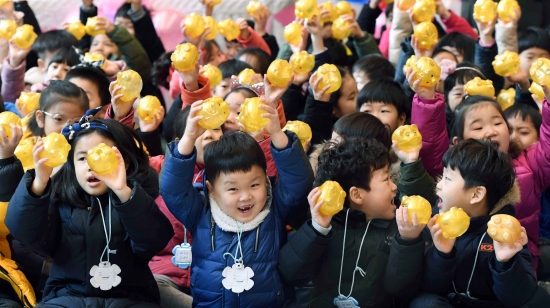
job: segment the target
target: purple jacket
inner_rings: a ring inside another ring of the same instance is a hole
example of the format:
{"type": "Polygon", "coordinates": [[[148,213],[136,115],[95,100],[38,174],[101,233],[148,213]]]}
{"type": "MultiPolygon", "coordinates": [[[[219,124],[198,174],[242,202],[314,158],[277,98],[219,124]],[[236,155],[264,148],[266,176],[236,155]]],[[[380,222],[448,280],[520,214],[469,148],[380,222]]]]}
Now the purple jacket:
{"type": "MultiPolygon", "coordinates": [[[[521,202],[515,205],[516,215],[522,226],[526,229],[529,241],[528,246],[533,258],[533,266],[537,269],[539,252],[537,245],[539,238],[540,194],[550,186],[550,108],[548,100],[544,98],[542,116],[543,120],[540,130],[540,138],[539,142],[526,149],[513,161],[521,193],[521,202]]],[[[445,121],[445,108],[443,95],[436,93],[436,98],[432,100],[423,99],[415,95],[413,101],[411,123],[416,124],[423,138],[423,147],[420,154],[426,170],[435,178],[442,174],[442,158],[449,146],[445,121]]]]}
{"type": "Polygon", "coordinates": [[[6,57],[3,62],[1,74],[2,83],[1,92],[3,98],[5,102],[15,102],[15,100],[19,98],[20,94],[24,91],[25,84],[24,77],[25,77],[26,61],[22,61],[20,65],[14,68],[13,69],[9,62],[9,57],[6,57]]]}

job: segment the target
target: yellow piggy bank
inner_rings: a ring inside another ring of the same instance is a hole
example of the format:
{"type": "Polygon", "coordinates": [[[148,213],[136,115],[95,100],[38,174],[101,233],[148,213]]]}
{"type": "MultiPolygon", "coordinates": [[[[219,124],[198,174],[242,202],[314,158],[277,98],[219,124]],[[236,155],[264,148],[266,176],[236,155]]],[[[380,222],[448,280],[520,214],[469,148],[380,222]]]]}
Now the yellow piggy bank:
{"type": "Polygon", "coordinates": [[[24,24],[18,28],[12,38],[12,39],[18,48],[23,49],[27,49],[31,47],[35,41],[38,35],[34,32],[34,27],[30,25],[26,24],[24,24]]]}
{"type": "Polygon", "coordinates": [[[238,25],[231,19],[225,19],[227,20],[223,20],[218,23],[218,27],[219,33],[223,36],[224,36],[227,41],[231,41],[237,38],[240,34],[240,29],[238,25]]]}
{"type": "Polygon", "coordinates": [[[250,1],[246,8],[247,15],[254,18],[254,19],[258,19],[259,18],[259,14],[263,9],[263,7],[266,7],[263,4],[257,1],[250,1]]]}
{"type": "Polygon", "coordinates": [[[301,44],[303,39],[302,38],[301,34],[303,26],[294,20],[293,22],[287,25],[284,29],[284,30],[283,34],[286,41],[291,45],[297,46],[301,44]]]}
{"type": "Polygon", "coordinates": [[[202,105],[202,109],[196,115],[204,117],[197,123],[202,127],[206,129],[214,129],[219,127],[225,122],[228,117],[230,113],[229,104],[221,98],[217,97],[212,97],[203,101],[202,105]]]}
{"type": "Polygon", "coordinates": [[[427,224],[430,218],[431,218],[432,210],[430,203],[424,198],[420,196],[403,196],[401,203],[401,207],[405,207],[408,208],[408,215],[411,222],[413,221],[413,213],[416,213],[418,223],[423,224],[427,224]]]}
{"type": "Polygon", "coordinates": [[[295,4],[295,13],[296,17],[306,19],[304,18],[311,19],[314,15],[318,15],[318,5],[316,0],[298,0],[295,4]]]}
{"type": "Polygon", "coordinates": [[[245,69],[239,73],[238,77],[241,84],[246,85],[252,85],[253,83],[252,78],[256,73],[251,69],[245,69]]]}
{"type": "Polygon", "coordinates": [[[192,14],[187,15],[184,20],[185,30],[185,36],[191,38],[195,38],[199,37],[203,34],[205,29],[205,25],[203,17],[195,13],[190,13],[192,14]]]}
{"type": "Polygon", "coordinates": [[[348,1],[340,1],[336,3],[335,7],[337,16],[346,15],[351,15],[352,13],[352,7],[348,1]]]}
{"type": "Polygon", "coordinates": [[[460,208],[452,207],[449,211],[445,212],[440,212],[438,217],[435,223],[440,225],[443,237],[449,239],[453,239],[458,237],[465,233],[469,227],[470,223],[470,217],[460,208]]]}
{"type": "Polygon", "coordinates": [[[416,2],[416,0],[402,0],[398,2],[398,8],[401,10],[406,11],[410,9],[416,2]]]}
{"type": "Polygon", "coordinates": [[[414,36],[418,41],[418,45],[420,49],[427,50],[431,49],[435,45],[437,44],[438,40],[438,32],[436,26],[430,21],[426,21],[428,22],[423,22],[417,25],[414,29],[414,36]]]}
{"type": "Polygon", "coordinates": [[[209,27],[210,34],[205,37],[205,40],[212,40],[217,36],[219,32],[218,28],[218,24],[214,18],[210,16],[206,16],[202,18],[204,18],[204,21],[205,27],[209,27]]]}
{"type": "Polygon", "coordinates": [[[98,52],[86,52],[84,56],[84,60],[85,62],[90,63],[100,61],[104,61],[101,67],[101,69],[104,69],[105,68],[107,64],[104,60],[105,60],[105,56],[102,54],[98,52]]]}
{"type": "Polygon", "coordinates": [[[475,77],[475,78],[467,82],[465,86],[464,87],[465,92],[467,92],[469,96],[478,95],[486,96],[492,98],[495,96],[495,90],[493,86],[493,82],[490,80],[483,80],[479,77],[475,77]]]}
{"type": "Polygon", "coordinates": [[[7,19],[3,19],[5,20],[0,21],[0,37],[8,41],[11,40],[17,29],[17,23],[13,20],[7,19]]]}
{"type": "Polygon", "coordinates": [[[351,23],[350,22],[345,20],[341,17],[338,17],[333,23],[331,27],[333,37],[338,40],[343,40],[348,37],[350,36],[352,31],[350,27],[351,23]]]}
{"type": "Polygon", "coordinates": [[[518,1],[514,0],[501,0],[498,5],[497,8],[498,15],[500,19],[507,23],[516,18],[516,11],[519,7],[518,1]]]}
{"type": "Polygon", "coordinates": [[[393,132],[392,137],[392,141],[395,141],[398,149],[407,152],[411,152],[420,148],[422,143],[422,136],[419,131],[417,125],[413,124],[411,125],[404,125],[399,127],[393,132]]]}
{"type": "Polygon", "coordinates": [[[427,87],[435,87],[439,80],[440,79],[441,69],[434,60],[428,57],[422,57],[413,63],[412,67],[415,74],[415,79],[421,79],[420,86],[427,87]]]}
{"type": "Polygon", "coordinates": [[[518,53],[512,52],[507,50],[501,54],[497,55],[492,63],[495,73],[501,76],[509,76],[517,73],[519,69],[520,65],[520,61],[518,53]]]}
{"type": "Polygon", "coordinates": [[[339,15],[338,15],[336,7],[333,6],[331,2],[327,1],[320,4],[320,9],[321,11],[325,10],[329,12],[326,17],[321,19],[323,23],[326,23],[334,21],[339,15]]]}
{"type": "Polygon", "coordinates": [[[539,85],[543,85],[550,86],[550,59],[544,58],[539,58],[531,65],[530,71],[531,79],[539,85]]]}
{"type": "Polygon", "coordinates": [[[142,97],[138,105],[137,112],[138,116],[146,123],[154,123],[154,117],[162,107],[162,106],[159,100],[156,96],[149,95],[142,97]]]}
{"type": "Polygon", "coordinates": [[[16,148],[14,153],[21,162],[25,172],[31,169],[34,169],[33,149],[36,143],[37,137],[32,137],[20,141],[20,142],[16,148]]]}
{"type": "Polygon", "coordinates": [[[516,91],[513,87],[506,90],[501,90],[497,97],[497,101],[501,107],[503,111],[505,110],[514,104],[515,100],[516,91]]]}
{"type": "Polygon", "coordinates": [[[306,74],[310,72],[314,67],[315,63],[315,57],[312,55],[307,53],[307,51],[300,51],[300,52],[293,54],[290,58],[290,64],[295,72],[299,74],[306,74]]]}
{"type": "Polygon", "coordinates": [[[331,64],[324,64],[319,67],[317,71],[318,75],[322,78],[318,85],[319,89],[322,89],[329,85],[331,86],[327,91],[327,93],[332,93],[338,90],[341,86],[342,82],[342,78],[340,73],[338,69],[335,65],[331,64]]]}
{"type": "Polygon", "coordinates": [[[309,125],[308,124],[301,121],[288,121],[283,129],[283,131],[289,131],[295,133],[298,138],[303,146],[304,148],[308,140],[311,140],[312,136],[312,131],[309,125]]]}
{"type": "Polygon", "coordinates": [[[194,68],[199,59],[199,55],[196,46],[190,43],[183,43],[185,44],[180,44],[176,46],[176,50],[171,54],[171,60],[173,64],[175,69],[179,71],[188,71],[194,68]]]}
{"type": "Polygon", "coordinates": [[[432,21],[435,15],[436,11],[436,5],[434,0],[417,0],[412,8],[412,16],[413,20],[417,23],[428,21],[432,21]]]}
{"type": "Polygon", "coordinates": [[[139,96],[142,89],[143,84],[140,75],[136,72],[132,70],[128,70],[117,73],[117,84],[122,87],[120,90],[123,95],[120,100],[124,102],[132,102],[139,96]]]}
{"type": "Polygon", "coordinates": [[[522,230],[520,223],[516,218],[510,215],[502,214],[492,215],[491,220],[487,224],[487,232],[492,239],[501,243],[513,243],[517,241],[521,236],[522,230]]]}
{"type": "Polygon", "coordinates": [[[68,23],[68,27],[67,27],[66,31],[72,34],[77,40],[81,40],[86,34],[86,29],[84,25],[81,21],[75,21],[77,22],[72,22],[68,23]]]}
{"type": "Polygon", "coordinates": [[[39,109],[39,102],[41,94],[40,93],[28,92],[21,92],[21,94],[19,98],[16,103],[16,104],[18,108],[21,112],[23,117],[35,110],[39,109]]]}
{"type": "Polygon", "coordinates": [[[106,33],[105,30],[96,30],[97,22],[97,17],[91,17],[87,19],[86,27],[85,25],[86,32],[89,36],[93,36],[92,37],[100,34],[104,34],[106,33]]]}
{"type": "Polygon", "coordinates": [[[88,165],[92,171],[99,175],[107,175],[113,173],[118,167],[119,161],[114,150],[110,147],[103,143],[101,143],[96,146],[89,150],[88,150],[86,158],[88,165]]]}
{"type": "Polygon", "coordinates": [[[545,96],[544,90],[543,90],[541,86],[534,82],[532,82],[532,83],[529,89],[528,89],[530,93],[534,94],[537,98],[538,100],[542,102],[544,100],[545,96]]]}
{"type": "Polygon", "coordinates": [[[332,181],[325,181],[319,188],[321,195],[316,202],[324,201],[319,210],[320,213],[326,216],[332,216],[338,213],[343,209],[343,205],[345,201],[346,196],[346,192],[342,188],[338,182],[332,181]]]}
{"type": "Polygon", "coordinates": [[[210,84],[210,88],[212,88],[220,84],[222,79],[222,74],[219,68],[213,65],[209,64],[207,64],[201,68],[201,74],[209,79],[210,84]]]}
{"type": "Polygon", "coordinates": [[[237,118],[237,121],[244,125],[245,129],[249,132],[256,132],[261,130],[269,123],[269,119],[262,117],[262,114],[268,113],[266,110],[260,107],[260,104],[263,104],[257,96],[252,98],[247,98],[241,106],[240,109],[240,113],[237,118]]]}
{"type": "MultiPolygon", "coordinates": [[[[0,113],[0,127],[3,129],[4,133],[8,139],[11,139],[13,135],[13,132],[10,124],[13,124],[17,126],[21,126],[21,118],[16,114],[12,112],[6,111],[0,113]]],[[[0,138],[0,142],[2,140],[1,136],[0,138]]]]}
{"type": "Polygon", "coordinates": [[[403,73],[406,75],[408,68],[412,67],[412,66],[417,60],[416,55],[412,55],[407,60],[403,68],[403,73]]]}
{"type": "Polygon", "coordinates": [[[497,15],[497,3],[491,0],[477,0],[474,6],[474,11],[473,15],[474,19],[480,22],[486,23],[491,21],[495,19],[497,15]]]}
{"type": "Polygon", "coordinates": [[[293,77],[293,70],[291,65],[285,60],[277,59],[271,63],[268,69],[267,73],[267,77],[269,82],[279,87],[285,87],[288,83],[293,77]]]}
{"type": "Polygon", "coordinates": [[[52,132],[42,139],[43,143],[43,151],[39,155],[39,159],[48,158],[48,161],[43,164],[50,167],[55,168],[63,164],[67,161],[68,154],[71,148],[64,136],[56,132],[52,132]]]}

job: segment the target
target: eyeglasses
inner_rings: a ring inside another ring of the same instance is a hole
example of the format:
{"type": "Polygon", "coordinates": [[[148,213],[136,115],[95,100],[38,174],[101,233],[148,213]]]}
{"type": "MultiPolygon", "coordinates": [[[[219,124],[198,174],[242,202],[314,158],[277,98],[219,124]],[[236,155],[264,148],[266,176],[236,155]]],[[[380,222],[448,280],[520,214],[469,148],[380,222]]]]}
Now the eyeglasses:
{"type": "Polygon", "coordinates": [[[77,123],[80,121],[81,117],[69,118],[65,116],[58,114],[52,114],[45,111],[42,111],[45,115],[51,117],[54,121],[55,123],[59,124],[63,123],[66,125],[77,123]]]}

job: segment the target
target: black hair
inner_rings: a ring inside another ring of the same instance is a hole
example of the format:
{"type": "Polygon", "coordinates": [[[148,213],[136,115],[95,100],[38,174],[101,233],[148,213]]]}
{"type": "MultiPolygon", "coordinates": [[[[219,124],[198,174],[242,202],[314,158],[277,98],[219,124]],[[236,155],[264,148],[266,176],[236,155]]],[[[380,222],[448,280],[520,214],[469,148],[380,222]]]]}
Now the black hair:
{"type": "Polygon", "coordinates": [[[460,141],[464,139],[464,126],[466,118],[465,117],[467,112],[474,108],[480,107],[484,104],[491,105],[496,108],[506,123],[509,129],[510,127],[508,123],[507,124],[506,118],[498,102],[491,98],[484,96],[476,95],[466,97],[457,107],[454,112],[454,117],[451,126],[451,138],[457,137],[460,141]]]}
{"type": "Polygon", "coordinates": [[[231,78],[231,76],[235,75],[236,76],[245,69],[252,69],[252,67],[247,63],[243,61],[236,59],[230,59],[232,60],[227,60],[219,64],[218,69],[219,68],[222,74],[222,79],[231,78]]]}
{"type": "Polygon", "coordinates": [[[458,170],[464,180],[464,190],[478,186],[483,186],[487,189],[486,198],[489,212],[491,212],[500,199],[514,186],[516,176],[513,163],[509,154],[501,151],[487,140],[468,139],[460,142],[448,150],[444,155],[442,160],[443,166],[454,170],[458,170]]]}
{"type": "Polygon", "coordinates": [[[169,51],[171,52],[166,52],[153,62],[151,70],[152,82],[155,86],[159,87],[163,86],[166,90],[170,88],[168,78],[170,73],[171,63],[172,65],[171,56],[174,51],[169,51]]]}
{"type": "Polygon", "coordinates": [[[58,197],[64,204],[70,204],[79,207],[87,207],[90,203],[90,198],[78,183],[76,176],[74,162],[74,157],[77,143],[82,138],[92,134],[96,134],[108,139],[112,140],[120,152],[127,167],[127,181],[135,180],[139,183],[150,171],[148,157],[143,148],[142,142],[139,136],[134,130],[119,122],[114,120],[105,120],[102,119],[94,121],[107,127],[108,131],[100,128],[93,128],[83,129],[75,132],[74,137],[70,142],[71,148],[66,162],[52,179],[52,189],[54,196],[58,197]]]}
{"type": "Polygon", "coordinates": [[[369,79],[369,81],[385,77],[394,79],[395,73],[395,67],[385,58],[379,55],[375,54],[371,54],[363,57],[356,61],[352,68],[352,73],[362,72],[366,75],[364,76],[369,79]]]}
{"type": "Polygon", "coordinates": [[[446,114],[447,122],[450,123],[454,116],[449,104],[449,95],[453,88],[457,85],[465,85],[469,81],[477,77],[485,80],[487,78],[481,73],[481,69],[475,65],[469,62],[463,62],[457,65],[457,69],[454,73],[450,74],[444,81],[443,85],[444,91],[444,95],[446,110],[446,114]],[[459,68],[474,68],[472,69],[458,69],[459,68]]]}
{"type": "Polygon", "coordinates": [[[402,84],[390,78],[381,78],[369,82],[359,91],[356,104],[356,109],[358,112],[363,104],[378,102],[395,106],[400,117],[404,113],[409,120],[411,112],[411,104],[402,84]]]}
{"type": "Polygon", "coordinates": [[[204,162],[206,178],[213,186],[215,181],[222,173],[247,172],[251,170],[253,166],[258,166],[265,173],[267,169],[267,165],[265,155],[263,151],[256,140],[248,134],[243,132],[230,130],[224,133],[223,137],[206,145],[204,149],[204,162]]]}
{"type": "Polygon", "coordinates": [[[78,66],[80,67],[75,67],[68,71],[65,80],[69,81],[74,78],[81,78],[87,80],[96,85],[98,92],[99,97],[101,101],[101,106],[105,106],[111,103],[111,97],[109,89],[110,82],[108,78],[103,71],[97,68],[78,66]]]}
{"type": "Polygon", "coordinates": [[[76,52],[72,47],[63,47],[59,49],[53,54],[53,55],[49,63],[45,63],[49,67],[51,64],[55,63],[60,64],[65,64],[71,67],[81,63],[79,55],[76,52]]]}
{"type": "Polygon", "coordinates": [[[172,135],[176,138],[180,138],[182,137],[185,130],[187,123],[187,121],[191,107],[191,105],[186,106],[186,107],[179,111],[177,116],[176,116],[172,125],[173,129],[173,131],[172,135]]]}
{"type": "Polygon", "coordinates": [[[522,120],[526,122],[528,118],[531,121],[536,131],[538,136],[540,137],[540,128],[542,124],[542,116],[539,111],[539,110],[529,105],[523,104],[515,104],[504,110],[504,114],[506,117],[506,119],[514,118],[521,115],[522,120]]]}
{"type": "MultiPolygon", "coordinates": [[[[39,101],[39,110],[43,111],[47,111],[58,103],[71,103],[78,104],[82,110],[88,110],[89,106],[89,101],[85,92],[80,88],[71,82],[63,80],[52,80],[48,86],[44,90],[41,94],[39,101]]],[[[39,127],[36,118],[36,111],[31,114],[28,125],[30,130],[34,136],[44,136],[44,129],[39,127]]]]}
{"type": "Polygon", "coordinates": [[[215,46],[216,47],[217,47],[219,52],[221,50],[219,46],[215,40],[206,40],[205,43],[204,48],[206,52],[205,53],[205,57],[204,55],[205,62],[209,62],[209,60],[213,52],[215,46]]]}
{"type": "MultiPolygon", "coordinates": [[[[372,172],[389,166],[391,159],[388,149],[378,141],[374,139],[367,139],[355,137],[343,137],[338,143],[328,142],[324,147],[318,158],[317,172],[314,185],[318,186],[329,180],[338,182],[348,196],[351,187],[361,188],[370,191],[370,182],[372,178],[372,172]]],[[[344,206],[349,208],[349,198],[346,198],[344,206]]]]}
{"type": "Polygon", "coordinates": [[[33,51],[38,54],[39,58],[45,59],[46,52],[52,53],[59,49],[63,47],[70,47],[76,45],[78,42],[76,38],[70,33],[64,30],[50,30],[39,35],[32,46],[33,51]]]}
{"type": "MultiPolygon", "coordinates": [[[[247,25],[253,29],[255,28],[255,24],[253,20],[247,19],[246,18],[247,25]]],[[[228,41],[228,40],[224,38],[224,40],[227,42],[229,42],[240,43],[236,40],[238,39],[234,39],[230,41],[228,41]]]]}
{"type": "Polygon", "coordinates": [[[123,4],[117,9],[115,16],[115,18],[117,17],[121,17],[126,18],[131,20],[130,16],[128,15],[128,11],[132,8],[131,3],[127,3],[127,2],[123,4]]]}
{"type": "MultiPolygon", "coordinates": [[[[331,60],[327,63],[331,63],[337,66],[344,67],[348,66],[348,58],[346,50],[342,42],[332,38],[326,38],[322,41],[324,41],[324,45],[327,49],[328,54],[331,60]]],[[[311,53],[313,50],[307,50],[311,53]]]]}
{"type": "MultiPolygon", "coordinates": [[[[257,47],[248,47],[241,50],[235,55],[235,59],[238,59],[243,56],[247,56],[244,58],[247,59],[251,56],[256,59],[256,67],[254,67],[254,71],[262,75],[266,74],[269,67],[271,63],[271,59],[269,55],[263,50],[257,47]]],[[[251,66],[253,65],[249,63],[251,66]]]]}
{"type": "Polygon", "coordinates": [[[521,53],[526,50],[532,48],[539,48],[545,50],[550,53],[550,36],[547,32],[542,29],[538,27],[528,27],[518,33],[518,52],[521,53]]]}
{"type": "Polygon", "coordinates": [[[440,48],[434,48],[434,50],[431,57],[434,58],[439,54],[442,53],[446,53],[452,56],[453,58],[452,60],[458,63],[458,59],[455,54],[454,54],[448,50],[444,48],[438,47],[440,48]]]}
{"type": "Polygon", "coordinates": [[[249,98],[258,97],[258,96],[255,92],[250,89],[246,87],[240,87],[236,88],[227,93],[223,99],[226,100],[229,96],[230,94],[237,93],[241,93],[245,98],[249,98]]]}
{"type": "Polygon", "coordinates": [[[456,32],[452,32],[441,37],[435,47],[434,54],[435,56],[435,50],[444,49],[445,46],[451,47],[456,49],[459,53],[463,55],[463,61],[474,62],[476,41],[470,36],[462,33],[456,32]]]}
{"type": "Polygon", "coordinates": [[[370,114],[362,112],[355,112],[343,116],[335,122],[333,129],[338,135],[348,137],[358,137],[366,139],[372,138],[378,141],[388,149],[392,146],[392,141],[388,130],[382,122],[376,117],[370,114]]]}
{"type": "Polygon", "coordinates": [[[384,14],[387,16],[391,13],[393,13],[394,3],[395,2],[392,2],[387,4],[384,10],[384,14]]]}

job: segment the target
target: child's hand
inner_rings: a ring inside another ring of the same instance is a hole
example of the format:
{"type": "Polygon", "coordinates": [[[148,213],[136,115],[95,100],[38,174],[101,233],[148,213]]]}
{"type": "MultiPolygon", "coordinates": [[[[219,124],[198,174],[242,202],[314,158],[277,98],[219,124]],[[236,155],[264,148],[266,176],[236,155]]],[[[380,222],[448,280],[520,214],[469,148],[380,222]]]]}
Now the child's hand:
{"type": "Polygon", "coordinates": [[[18,125],[10,124],[12,131],[12,135],[11,139],[8,139],[2,127],[0,125],[0,159],[4,159],[9,158],[14,156],[14,152],[16,148],[20,141],[23,134],[22,131],[22,127],[18,125]]]}
{"type": "Polygon", "coordinates": [[[515,11],[515,16],[510,16],[510,20],[509,22],[505,22],[499,18],[498,21],[499,25],[503,26],[506,28],[517,28],[519,20],[521,17],[521,7],[518,6],[516,10],[515,11]]]}
{"type": "Polygon", "coordinates": [[[421,57],[427,57],[431,58],[436,45],[433,45],[430,49],[426,50],[419,48],[417,39],[413,34],[411,37],[411,47],[413,47],[413,49],[418,60],[421,57]]]}
{"type": "Polygon", "coordinates": [[[121,69],[118,64],[113,61],[111,61],[107,59],[105,59],[105,67],[103,70],[106,76],[115,76],[119,71],[120,73],[121,69]]]}
{"type": "Polygon", "coordinates": [[[93,0],[82,0],[83,6],[88,7],[92,7],[93,5],[93,0]]]}
{"type": "Polygon", "coordinates": [[[450,11],[447,8],[442,1],[443,0],[437,0],[435,1],[436,7],[436,13],[443,19],[448,20],[451,15],[450,11]]]}
{"type": "Polygon", "coordinates": [[[480,43],[481,43],[486,46],[492,45],[495,41],[493,34],[495,27],[496,23],[496,19],[489,22],[481,22],[476,20],[477,28],[479,29],[479,33],[480,43]]]}
{"type": "Polygon", "coordinates": [[[318,15],[314,15],[311,19],[307,20],[304,25],[307,30],[311,35],[312,36],[318,36],[322,35],[322,33],[323,27],[322,27],[320,22],[320,18],[318,15]]]}
{"type": "Polygon", "coordinates": [[[408,212],[408,208],[404,207],[401,207],[396,210],[396,220],[398,227],[399,232],[402,238],[408,240],[412,240],[418,238],[423,229],[424,229],[425,225],[418,222],[417,214],[413,212],[413,221],[409,220],[408,212]]]}
{"type": "Polygon", "coordinates": [[[130,112],[133,106],[133,102],[124,102],[119,99],[124,95],[121,93],[116,94],[123,88],[115,81],[110,83],[109,89],[111,96],[112,113],[114,114],[113,119],[117,121],[126,117],[130,112]]]}
{"type": "Polygon", "coordinates": [[[330,89],[330,85],[325,86],[323,89],[319,89],[319,83],[320,83],[322,79],[321,75],[320,77],[316,71],[311,77],[309,81],[311,89],[312,89],[314,95],[314,99],[318,101],[329,102],[331,94],[326,91],[330,89]]]}
{"type": "Polygon", "coordinates": [[[517,83],[522,91],[523,91],[527,92],[530,86],[530,81],[528,73],[524,71],[522,67],[520,66],[517,73],[506,77],[511,83],[517,83]]]}
{"type": "Polygon", "coordinates": [[[420,86],[421,79],[415,79],[415,73],[412,69],[410,67],[406,75],[407,81],[408,81],[410,86],[415,93],[420,97],[426,99],[434,99],[435,97],[435,87],[426,87],[420,86]]]}
{"type": "Polygon", "coordinates": [[[306,74],[299,74],[295,72],[294,75],[293,80],[293,84],[299,86],[300,86],[309,80],[312,74],[311,72],[310,72],[306,74]]]}
{"type": "Polygon", "coordinates": [[[241,31],[239,37],[244,40],[248,39],[250,36],[251,35],[247,21],[243,18],[238,18],[236,21],[236,22],[239,27],[241,31]]]}
{"type": "Polygon", "coordinates": [[[319,210],[324,202],[323,200],[317,201],[320,196],[321,196],[321,192],[317,186],[309,193],[308,198],[308,202],[310,206],[311,216],[312,214],[312,220],[320,226],[324,228],[328,228],[333,216],[326,216],[320,213],[319,210]]]}
{"type": "Polygon", "coordinates": [[[195,91],[199,89],[198,78],[200,70],[200,66],[198,62],[197,62],[194,68],[190,70],[186,71],[178,71],[178,72],[186,90],[191,91],[195,91]]]}
{"type": "Polygon", "coordinates": [[[142,0],[130,0],[131,5],[132,3],[132,8],[134,11],[142,7],[142,0]]]}
{"type": "Polygon", "coordinates": [[[263,80],[264,82],[265,96],[270,104],[276,108],[281,98],[293,81],[295,73],[294,72],[292,77],[289,81],[284,87],[280,87],[270,82],[267,77],[267,74],[265,75],[263,80]]]}
{"type": "Polygon", "coordinates": [[[99,175],[92,171],[92,175],[99,180],[104,182],[117,196],[122,203],[128,201],[130,197],[131,191],[127,184],[127,180],[126,169],[125,165],[124,160],[117,147],[112,147],[118,160],[118,164],[117,169],[113,172],[109,174],[105,175],[99,175]]]}
{"type": "Polygon", "coordinates": [[[206,130],[197,124],[203,117],[196,114],[202,109],[202,105],[203,101],[199,100],[192,104],[189,113],[185,130],[183,135],[178,145],[178,150],[181,155],[189,155],[193,152],[194,146],[196,139],[202,135],[206,130]]]}
{"type": "Polygon", "coordinates": [[[493,240],[494,250],[495,256],[498,261],[503,263],[508,262],[512,258],[520,251],[522,250],[524,245],[528,244],[528,238],[526,234],[526,231],[524,227],[522,227],[522,232],[518,240],[513,243],[503,243],[493,240]]]}
{"type": "Polygon", "coordinates": [[[103,16],[97,16],[97,22],[95,30],[105,30],[107,34],[108,33],[112,32],[115,28],[115,27],[113,24],[107,17],[103,16]]]}
{"type": "Polygon", "coordinates": [[[265,29],[268,19],[270,15],[270,10],[266,7],[268,6],[262,6],[260,10],[256,12],[258,18],[254,18],[255,27],[255,31],[261,36],[263,36],[267,33],[265,29]]]}
{"type": "Polygon", "coordinates": [[[144,122],[140,117],[138,117],[139,125],[141,132],[151,132],[155,131],[162,122],[165,116],[165,111],[163,107],[161,107],[153,116],[153,122],[151,123],[144,122]]]}
{"type": "Polygon", "coordinates": [[[361,28],[355,19],[350,15],[344,15],[343,14],[342,19],[350,23],[349,29],[350,28],[352,32],[352,34],[350,34],[356,38],[361,38],[365,36],[365,35],[361,28]]]}
{"type": "Polygon", "coordinates": [[[13,40],[9,40],[9,57],[10,65],[13,69],[14,68],[20,65],[26,58],[32,49],[32,46],[27,49],[21,49],[17,46],[13,40]]]}
{"type": "Polygon", "coordinates": [[[31,189],[34,194],[38,196],[42,196],[50,179],[51,173],[52,175],[53,168],[46,166],[45,164],[48,160],[48,158],[39,158],[40,153],[44,150],[43,142],[41,137],[39,137],[33,149],[33,155],[35,167],[35,177],[32,184],[31,189]]]}
{"type": "Polygon", "coordinates": [[[409,164],[415,162],[419,159],[419,154],[422,147],[422,144],[416,149],[410,152],[406,152],[399,149],[395,141],[392,141],[392,148],[397,157],[405,164],[409,164]]]}
{"type": "Polygon", "coordinates": [[[456,239],[448,239],[443,236],[441,229],[439,224],[436,224],[436,221],[440,214],[436,214],[435,216],[430,219],[427,225],[430,231],[435,247],[441,252],[447,254],[451,253],[456,239]]]}
{"type": "Polygon", "coordinates": [[[280,124],[279,116],[276,107],[271,105],[268,101],[264,95],[260,99],[263,104],[260,104],[260,108],[261,108],[268,112],[261,115],[263,116],[261,117],[269,119],[268,124],[263,128],[270,136],[274,147],[278,149],[284,149],[288,144],[288,137],[282,131],[280,124]]]}
{"type": "MultiPolygon", "coordinates": [[[[302,40],[300,45],[298,46],[297,46],[290,44],[289,45],[293,53],[297,53],[301,51],[306,50],[307,46],[309,33],[306,27],[302,27],[301,32],[301,36],[302,40]]],[[[304,20],[302,19],[297,19],[297,22],[303,25],[304,24],[304,20]]]]}
{"type": "Polygon", "coordinates": [[[205,48],[205,44],[206,38],[211,33],[210,28],[209,26],[206,26],[204,31],[203,34],[198,37],[192,38],[185,35],[186,27],[183,19],[180,24],[181,30],[187,42],[191,43],[197,47],[199,53],[205,48]]]}

